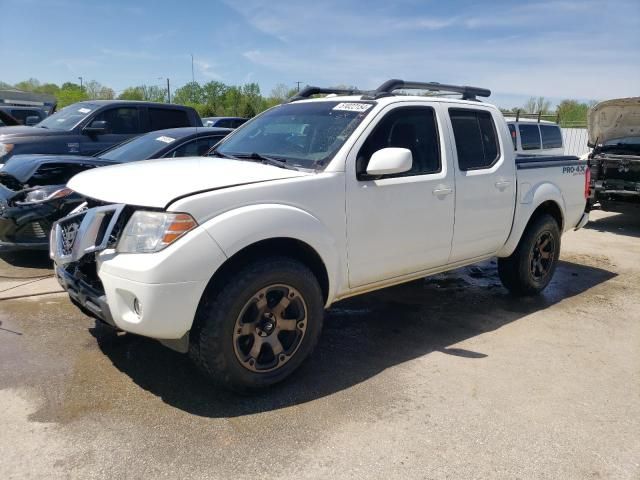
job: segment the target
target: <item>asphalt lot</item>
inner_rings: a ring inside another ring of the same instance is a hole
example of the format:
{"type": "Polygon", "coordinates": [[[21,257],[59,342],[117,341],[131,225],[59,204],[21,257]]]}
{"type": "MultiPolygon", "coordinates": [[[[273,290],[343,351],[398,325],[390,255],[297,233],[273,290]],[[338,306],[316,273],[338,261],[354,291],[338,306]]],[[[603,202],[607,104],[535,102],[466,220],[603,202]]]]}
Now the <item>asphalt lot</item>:
{"type": "Polygon", "coordinates": [[[116,336],[77,311],[56,288],[45,256],[3,254],[0,271],[0,478],[385,478],[456,479],[461,478],[640,479],[640,218],[594,212],[588,228],[564,236],[562,260],[551,287],[539,298],[515,300],[500,286],[493,262],[479,265],[343,302],[327,313],[324,333],[315,355],[287,383],[255,397],[241,397],[214,389],[193,371],[186,358],[148,340],[130,335],[116,336]]]}

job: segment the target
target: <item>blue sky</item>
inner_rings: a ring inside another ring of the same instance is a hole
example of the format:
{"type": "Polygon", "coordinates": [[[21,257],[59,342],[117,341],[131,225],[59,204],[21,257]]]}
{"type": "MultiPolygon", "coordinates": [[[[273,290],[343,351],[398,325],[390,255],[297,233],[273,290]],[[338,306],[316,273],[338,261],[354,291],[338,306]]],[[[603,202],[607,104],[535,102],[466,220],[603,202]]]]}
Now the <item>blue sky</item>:
{"type": "Polygon", "coordinates": [[[601,1],[549,0],[531,1],[440,1],[416,0],[328,1],[252,0],[162,1],[0,0],[0,80],[13,83],[32,77],[49,82],[77,81],[78,76],[98,81],[119,91],[131,85],[163,83],[158,77],[170,77],[173,89],[191,79],[191,52],[195,58],[195,77],[197,81],[219,80],[229,84],[257,81],[266,95],[279,82],[294,87],[296,81],[317,85],[350,84],[367,90],[390,78],[466,84],[488,87],[495,93],[490,100],[504,107],[521,105],[527,97],[542,95],[556,102],[563,98],[596,99],[640,95],[640,0],[601,1]]]}

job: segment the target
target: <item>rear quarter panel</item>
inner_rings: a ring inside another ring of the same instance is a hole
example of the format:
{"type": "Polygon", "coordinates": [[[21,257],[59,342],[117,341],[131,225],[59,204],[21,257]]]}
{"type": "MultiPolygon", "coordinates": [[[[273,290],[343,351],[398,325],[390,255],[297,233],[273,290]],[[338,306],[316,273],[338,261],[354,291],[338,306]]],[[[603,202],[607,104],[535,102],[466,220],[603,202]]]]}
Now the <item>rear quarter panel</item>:
{"type": "Polygon", "coordinates": [[[515,249],[531,217],[538,207],[549,200],[556,203],[562,212],[563,222],[562,229],[563,233],[572,229],[579,223],[586,206],[586,200],[584,196],[585,178],[587,166],[586,162],[577,160],[567,161],[535,162],[525,163],[521,159],[517,166],[517,191],[516,208],[513,225],[509,238],[498,254],[501,257],[509,256],[515,249]]]}

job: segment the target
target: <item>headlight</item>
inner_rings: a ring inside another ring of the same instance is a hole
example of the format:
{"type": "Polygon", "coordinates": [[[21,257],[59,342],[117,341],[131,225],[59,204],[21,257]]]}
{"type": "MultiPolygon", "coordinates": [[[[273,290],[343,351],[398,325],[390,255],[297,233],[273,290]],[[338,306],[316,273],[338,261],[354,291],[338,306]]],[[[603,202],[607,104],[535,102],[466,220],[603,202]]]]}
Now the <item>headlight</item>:
{"type": "Polygon", "coordinates": [[[14,146],[13,144],[1,143],[0,144],[0,158],[1,158],[7,155],[13,150],[14,146]]]}
{"type": "Polygon", "coordinates": [[[197,226],[196,222],[189,214],[148,211],[139,210],[132,215],[125,227],[117,246],[117,253],[150,253],[160,251],[197,226]]]}
{"type": "Polygon", "coordinates": [[[48,186],[42,187],[29,191],[21,201],[17,201],[18,204],[28,204],[41,203],[69,196],[74,192],[65,186],[61,186],[48,186]]]}

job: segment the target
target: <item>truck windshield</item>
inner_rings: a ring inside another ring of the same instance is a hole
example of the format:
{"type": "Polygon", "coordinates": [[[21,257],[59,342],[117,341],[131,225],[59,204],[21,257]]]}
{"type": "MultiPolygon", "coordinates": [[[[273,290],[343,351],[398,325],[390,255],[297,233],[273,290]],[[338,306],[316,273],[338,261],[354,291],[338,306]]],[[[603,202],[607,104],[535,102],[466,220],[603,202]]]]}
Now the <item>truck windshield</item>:
{"type": "Polygon", "coordinates": [[[243,126],[219,145],[216,151],[223,155],[242,157],[250,157],[256,154],[284,161],[288,164],[311,169],[323,169],[367,114],[372,110],[375,102],[353,101],[323,101],[284,104],[273,108],[262,114],[243,126]]]}
{"type": "Polygon", "coordinates": [[[70,131],[93,111],[98,107],[96,105],[89,103],[81,102],[66,107],[54,114],[46,118],[35,126],[37,127],[55,130],[70,131]]]}

